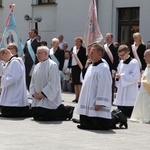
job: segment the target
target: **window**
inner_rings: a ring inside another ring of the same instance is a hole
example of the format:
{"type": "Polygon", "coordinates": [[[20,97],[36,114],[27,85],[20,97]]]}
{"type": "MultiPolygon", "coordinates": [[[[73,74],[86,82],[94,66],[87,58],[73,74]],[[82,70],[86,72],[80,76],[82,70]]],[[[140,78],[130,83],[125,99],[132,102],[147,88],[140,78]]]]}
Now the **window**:
{"type": "Polygon", "coordinates": [[[135,7],[137,8],[124,8],[118,9],[118,42],[121,44],[127,44],[129,47],[132,43],[133,45],[133,40],[132,36],[135,32],[139,32],[139,7],[135,7]]]}
{"type": "Polygon", "coordinates": [[[41,4],[55,4],[56,2],[56,0],[39,0],[38,3],[41,4]]]}
{"type": "Polygon", "coordinates": [[[2,7],[2,0],[0,0],[0,7],[2,7]]]}

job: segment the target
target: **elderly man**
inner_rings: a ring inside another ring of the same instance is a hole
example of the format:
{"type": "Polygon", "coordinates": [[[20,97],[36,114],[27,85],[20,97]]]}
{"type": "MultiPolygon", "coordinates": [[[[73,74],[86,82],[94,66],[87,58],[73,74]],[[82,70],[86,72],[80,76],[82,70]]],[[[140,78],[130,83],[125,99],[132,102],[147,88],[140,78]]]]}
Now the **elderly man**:
{"type": "Polygon", "coordinates": [[[90,58],[92,62],[93,63],[89,66],[85,75],[79,99],[77,110],[77,112],[80,116],[80,123],[77,127],[81,129],[91,129],[102,130],[106,130],[110,129],[112,125],[111,114],[111,88],[112,80],[108,65],[107,64],[103,62],[102,58],[103,50],[102,46],[98,44],[94,44],[96,45],[92,45],[90,52],[90,58]]]}
{"type": "Polygon", "coordinates": [[[138,94],[135,104],[132,115],[131,116],[131,120],[134,121],[146,123],[150,123],[150,49],[149,49],[145,51],[144,56],[145,61],[147,64],[147,66],[142,76],[141,81],[141,86],[139,91],[138,94]]]}
{"type": "Polygon", "coordinates": [[[63,48],[63,44],[67,42],[65,40],[64,42],[64,37],[61,33],[58,37],[59,41],[59,46],[61,50],[63,48]]]}
{"type": "Polygon", "coordinates": [[[34,120],[42,121],[61,120],[69,120],[72,118],[74,107],[68,106],[65,107],[65,106],[61,104],[61,89],[59,77],[59,72],[57,64],[49,58],[49,48],[45,46],[40,46],[37,50],[37,56],[39,63],[36,65],[32,76],[30,88],[30,92],[33,97],[32,105],[34,120]]]}
{"type": "Polygon", "coordinates": [[[7,117],[25,117],[30,116],[30,112],[29,107],[27,96],[25,78],[25,70],[24,63],[21,58],[13,56],[9,49],[4,48],[0,50],[0,60],[1,60],[6,62],[6,66],[4,70],[4,73],[1,79],[1,86],[2,90],[1,97],[0,101],[1,111],[2,116],[7,117]]]}

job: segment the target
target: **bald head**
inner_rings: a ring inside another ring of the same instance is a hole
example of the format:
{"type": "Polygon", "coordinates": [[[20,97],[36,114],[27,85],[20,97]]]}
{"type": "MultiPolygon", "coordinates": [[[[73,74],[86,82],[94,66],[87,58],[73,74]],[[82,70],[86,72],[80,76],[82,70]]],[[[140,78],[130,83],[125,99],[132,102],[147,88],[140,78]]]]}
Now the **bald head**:
{"type": "Polygon", "coordinates": [[[2,48],[0,51],[0,60],[2,60],[6,62],[13,56],[10,50],[6,48],[2,48]]]}
{"type": "Polygon", "coordinates": [[[148,49],[144,52],[150,53],[150,49],[148,49]]]}
{"type": "Polygon", "coordinates": [[[62,34],[58,36],[59,41],[62,42],[64,38],[64,36],[62,34]]]}

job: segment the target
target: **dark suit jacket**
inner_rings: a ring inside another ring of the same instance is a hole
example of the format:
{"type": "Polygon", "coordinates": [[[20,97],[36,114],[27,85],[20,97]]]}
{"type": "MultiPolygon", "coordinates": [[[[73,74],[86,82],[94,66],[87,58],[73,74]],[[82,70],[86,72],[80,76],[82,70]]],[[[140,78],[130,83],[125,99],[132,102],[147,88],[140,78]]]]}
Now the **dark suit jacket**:
{"type": "MultiPolygon", "coordinates": [[[[83,66],[84,68],[87,60],[86,52],[86,48],[82,46],[81,46],[77,54],[78,57],[80,61],[83,66]]],[[[72,64],[72,57],[71,55],[69,62],[69,65],[71,68],[72,64]]],[[[73,51],[73,48],[70,50],[73,51]]]]}
{"type": "MultiPolygon", "coordinates": [[[[33,61],[31,57],[27,46],[27,41],[26,43],[23,50],[25,55],[25,65],[31,65],[32,66],[33,65],[33,61]]],[[[33,50],[36,56],[36,54],[37,49],[40,45],[40,44],[36,39],[34,39],[31,44],[33,50]]],[[[36,59],[35,64],[37,64],[38,63],[37,56],[36,59]]]]}
{"type": "MultiPolygon", "coordinates": [[[[144,59],[144,53],[146,50],[146,46],[144,44],[140,44],[137,50],[137,53],[141,62],[142,66],[142,70],[145,70],[146,66],[146,63],[144,59]]],[[[134,57],[132,50],[132,48],[130,53],[131,57],[135,58],[134,57]]]]}
{"type": "MultiPolygon", "coordinates": [[[[59,66],[59,70],[61,70],[62,71],[64,63],[64,58],[65,60],[64,55],[64,51],[62,50],[58,47],[58,48],[55,52],[54,54],[58,61],[59,61],[60,65],[59,66]]],[[[51,57],[50,58],[51,60],[51,57]]]]}
{"type": "Polygon", "coordinates": [[[119,49],[115,46],[114,46],[113,42],[109,47],[110,50],[113,56],[114,60],[114,62],[112,63],[109,57],[106,52],[104,52],[104,56],[103,57],[107,62],[110,68],[110,71],[115,70],[117,71],[117,67],[119,63],[118,50],[119,49]]]}

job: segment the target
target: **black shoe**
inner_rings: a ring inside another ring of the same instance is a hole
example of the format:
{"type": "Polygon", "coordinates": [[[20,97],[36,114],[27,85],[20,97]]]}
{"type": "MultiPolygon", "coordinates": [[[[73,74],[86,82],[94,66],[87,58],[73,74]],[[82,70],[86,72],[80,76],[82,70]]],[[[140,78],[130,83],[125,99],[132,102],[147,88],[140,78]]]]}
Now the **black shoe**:
{"type": "Polygon", "coordinates": [[[77,128],[82,129],[81,126],[82,125],[77,125],[77,128]]]}
{"type": "Polygon", "coordinates": [[[80,125],[77,125],[77,128],[85,130],[88,129],[80,125]]]}
{"type": "Polygon", "coordinates": [[[76,99],[71,102],[75,103],[78,103],[78,100],[76,99]]]}
{"type": "Polygon", "coordinates": [[[70,106],[70,109],[67,120],[71,120],[71,119],[73,116],[74,107],[70,106]]]}
{"type": "Polygon", "coordinates": [[[80,123],[80,120],[75,118],[72,118],[72,121],[75,123],[80,123]]]}

